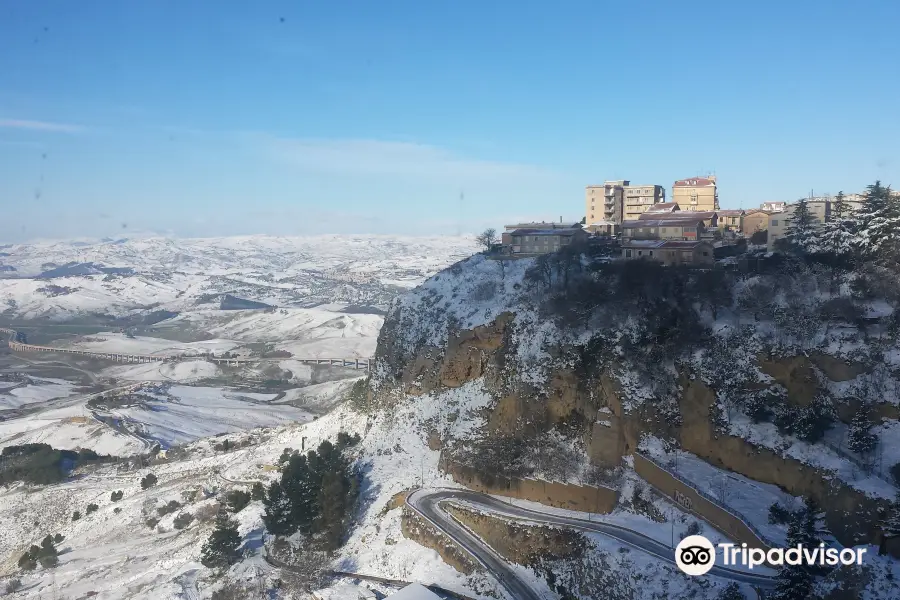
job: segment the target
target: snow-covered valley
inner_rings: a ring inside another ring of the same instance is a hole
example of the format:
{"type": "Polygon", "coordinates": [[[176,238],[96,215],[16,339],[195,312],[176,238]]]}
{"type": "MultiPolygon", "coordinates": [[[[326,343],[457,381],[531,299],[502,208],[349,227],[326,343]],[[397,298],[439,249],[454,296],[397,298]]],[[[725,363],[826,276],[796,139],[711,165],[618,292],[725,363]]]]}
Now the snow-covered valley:
{"type": "MultiPolygon", "coordinates": [[[[226,252],[247,267],[228,273],[230,287],[216,287],[210,274],[184,271],[170,287],[194,281],[159,304],[142,304],[107,287],[168,274],[138,273],[109,258],[132,242],[107,242],[74,266],[40,263],[44,276],[0,281],[52,281],[43,298],[7,301],[6,324],[39,343],[79,354],[16,350],[0,357],[0,449],[39,443],[117,456],[81,463],[59,483],[14,482],[0,490],[0,576],[21,581],[16,597],[183,598],[291,598],[341,600],[368,598],[357,577],[343,575],[315,584],[331,591],[286,589],[285,578],[305,563],[280,563],[275,535],[288,519],[311,519],[309,528],[280,531],[301,548],[325,543],[325,518],[342,509],[338,541],[317,567],[395,581],[364,583],[381,599],[397,581],[433,584],[467,598],[593,598],[600,589],[616,600],[752,598],[775,587],[776,569],[718,571],[702,579],[688,577],[673,565],[676,541],[699,531],[713,542],[785,543],[814,493],[824,513],[811,519],[827,543],[867,549],[871,557],[854,590],[863,599],[891,597],[900,573],[896,560],[880,555],[866,528],[888,510],[895,487],[888,475],[845,449],[854,397],[881,393],[873,407],[886,415],[877,428],[884,456],[894,456],[896,413],[891,306],[870,318],[868,335],[882,340],[879,354],[850,324],[778,335],[768,321],[741,312],[749,284],[743,280],[714,300],[689,301],[679,294],[699,287],[694,274],[654,271],[651,279],[625,279],[622,265],[584,260],[574,265],[474,256],[428,277],[390,271],[411,258],[379,259],[386,275],[329,270],[327,287],[310,286],[310,262],[296,278],[279,258],[280,275],[266,278],[255,263],[261,242],[242,242],[226,252]],[[222,505],[232,512],[241,553],[220,570],[200,561],[222,505]],[[667,311],[695,338],[690,352],[676,345],[652,355],[654,315],[667,311]],[[332,454],[305,454],[326,441],[339,445],[353,478],[325,487],[326,474],[310,471],[332,454]],[[29,546],[59,535],[57,567],[27,569],[29,546]],[[100,283],[99,311],[58,303],[83,281],[100,283]],[[451,494],[444,504],[461,535],[417,502],[429,494],[451,494]],[[236,509],[229,498],[234,490],[253,491],[257,481],[269,487],[236,509]],[[225,294],[271,306],[233,310],[220,301],[225,294]],[[225,584],[250,586],[240,596],[223,596],[225,584]],[[751,403],[765,389],[766,413],[751,403]],[[677,309],[646,302],[647,295],[663,304],[676,297],[677,309]],[[772,507],[782,507],[786,521],[772,521],[772,507]],[[823,428],[819,438],[792,422],[823,428]],[[681,277],[670,297],[657,291],[681,277]],[[287,497],[315,493],[303,504],[287,497]],[[835,407],[825,414],[822,397],[835,407]]],[[[208,265],[229,244],[219,241],[182,263],[208,265]]],[[[813,285],[812,276],[800,272],[795,282],[757,276],[756,285],[813,285]]],[[[846,584],[830,574],[815,583],[825,594],[846,584]]],[[[846,298],[865,314],[879,300],[846,298]]]]}

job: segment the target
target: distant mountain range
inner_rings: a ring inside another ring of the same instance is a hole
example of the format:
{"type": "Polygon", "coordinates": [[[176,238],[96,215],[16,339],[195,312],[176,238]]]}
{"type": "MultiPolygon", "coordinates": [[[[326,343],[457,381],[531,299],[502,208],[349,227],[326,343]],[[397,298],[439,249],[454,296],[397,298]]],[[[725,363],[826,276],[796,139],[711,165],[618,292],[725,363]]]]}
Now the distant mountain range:
{"type": "Polygon", "coordinates": [[[218,309],[224,293],[246,302],[241,308],[288,307],[310,307],[326,303],[368,307],[383,312],[393,297],[478,249],[470,237],[419,237],[360,235],[330,235],[306,237],[249,236],[199,239],[135,238],[5,245],[3,263],[0,267],[0,316],[8,318],[45,318],[65,320],[85,315],[138,316],[160,310],[171,312],[218,309]],[[54,286],[48,287],[46,279],[54,279],[54,286]]]}

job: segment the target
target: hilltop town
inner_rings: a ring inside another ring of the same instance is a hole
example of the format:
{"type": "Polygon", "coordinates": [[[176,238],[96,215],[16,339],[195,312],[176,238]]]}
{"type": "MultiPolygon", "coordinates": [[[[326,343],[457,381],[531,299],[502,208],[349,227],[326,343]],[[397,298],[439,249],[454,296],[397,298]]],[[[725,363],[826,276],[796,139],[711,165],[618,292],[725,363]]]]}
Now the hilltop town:
{"type": "MultiPolygon", "coordinates": [[[[580,222],[531,222],[505,225],[497,250],[507,257],[524,257],[551,253],[575,242],[587,242],[605,246],[611,254],[626,259],[651,259],[670,265],[674,264],[709,265],[720,259],[748,253],[765,255],[790,250],[796,221],[812,236],[821,235],[826,224],[846,224],[864,209],[868,192],[846,194],[810,196],[791,203],[783,201],[762,202],[758,208],[742,209],[721,209],[716,175],[678,180],[672,186],[672,198],[667,200],[665,187],[657,184],[638,185],[626,180],[614,180],[585,187],[585,215],[580,222]]],[[[876,184],[887,198],[900,198],[900,193],[876,184]]]]}

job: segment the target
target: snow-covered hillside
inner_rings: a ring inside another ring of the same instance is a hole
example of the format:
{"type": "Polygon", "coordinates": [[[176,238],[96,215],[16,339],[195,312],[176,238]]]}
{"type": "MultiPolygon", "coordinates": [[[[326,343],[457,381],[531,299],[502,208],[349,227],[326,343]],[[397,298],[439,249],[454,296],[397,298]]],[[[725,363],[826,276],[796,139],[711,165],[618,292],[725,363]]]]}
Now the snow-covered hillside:
{"type": "Polygon", "coordinates": [[[184,311],[199,305],[216,306],[222,293],[279,306],[314,306],[325,302],[385,307],[394,295],[477,250],[470,237],[406,237],[363,235],[334,235],[308,237],[251,236],[201,239],[144,238],[82,242],[42,242],[5,246],[0,294],[0,315],[15,318],[50,318],[58,320],[95,313],[121,316],[136,312],[157,310],[184,311]]]}

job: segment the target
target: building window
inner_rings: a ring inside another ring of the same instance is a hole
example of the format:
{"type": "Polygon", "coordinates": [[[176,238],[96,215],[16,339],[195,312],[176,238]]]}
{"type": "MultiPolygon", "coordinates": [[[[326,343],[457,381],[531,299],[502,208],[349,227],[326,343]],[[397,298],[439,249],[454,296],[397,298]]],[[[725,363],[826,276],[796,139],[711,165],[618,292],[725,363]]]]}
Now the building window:
{"type": "Polygon", "coordinates": [[[651,249],[649,252],[649,256],[653,256],[653,252],[651,249]]]}
{"type": "Polygon", "coordinates": [[[638,256],[642,256],[642,252],[640,249],[638,252],[638,256]]]}
{"type": "Polygon", "coordinates": [[[662,229],[661,227],[661,233],[665,233],[667,232],[667,228],[663,227],[662,229]]]}
{"type": "Polygon", "coordinates": [[[778,221],[777,219],[773,219],[771,222],[771,225],[774,226],[778,226],[778,221]]]}
{"type": "Polygon", "coordinates": [[[707,251],[703,251],[703,256],[708,256],[708,252],[707,251]]]}
{"type": "Polygon", "coordinates": [[[632,256],[632,250],[628,249],[626,249],[625,254],[626,258],[631,258],[632,256]]]}

